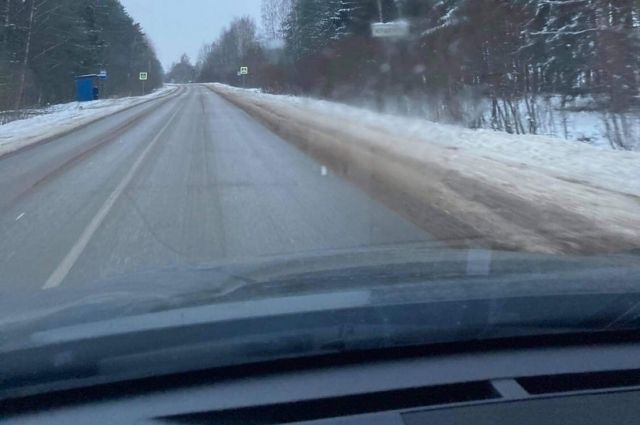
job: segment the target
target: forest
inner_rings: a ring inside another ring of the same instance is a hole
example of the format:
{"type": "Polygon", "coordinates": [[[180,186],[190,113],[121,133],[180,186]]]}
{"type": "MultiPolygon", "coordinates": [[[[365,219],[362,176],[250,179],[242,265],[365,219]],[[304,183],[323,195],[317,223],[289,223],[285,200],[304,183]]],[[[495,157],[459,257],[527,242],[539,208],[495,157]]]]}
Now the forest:
{"type": "Polygon", "coordinates": [[[163,71],[150,42],[140,26],[127,13],[118,0],[0,0],[0,111],[40,106],[74,100],[74,76],[92,74],[107,70],[109,79],[101,83],[101,97],[141,94],[141,86],[138,80],[138,72],[148,71],[150,77],[145,87],[147,92],[159,87],[163,80],[163,71]]]}
{"type": "MultiPolygon", "coordinates": [[[[588,123],[594,115],[603,125],[612,148],[627,150],[640,135],[638,119],[640,75],[640,0],[262,0],[262,19],[258,24],[252,17],[238,17],[214,40],[204,45],[194,63],[184,54],[166,75],[166,82],[220,82],[261,88],[268,92],[314,96],[441,122],[461,124],[473,128],[488,128],[518,134],[552,134],[590,142],[591,134],[577,134],[569,128],[578,117],[588,123]],[[375,22],[404,22],[409,29],[407,36],[395,38],[373,38],[370,25],[375,22]],[[249,76],[237,76],[240,65],[250,68],[249,76]]],[[[47,105],[74,99],[74,76],[107,70],[110,76],[100,89],[103,97],[140,94],[142,89],[137,77],[139,71],[149,72],[148,92],[162,84],[163,71],[150,40],[117,0],[0,0],[0,110],[8,110],[47,105]]]]}
{"type": "Polygon", "coordinates": [[[520,134],[563,133],[550,127],[566,125],[566,112],[592,112],[603,118],[612,148],[628,149],[633,130],[629,117],[637,117],[640,66],[640,2],[633,0],[263,0],[261,30],[251,18],[237,18],[215,41],[204,46],[193,68],[197,80],[251,85],[269,92],[308,95],[369,106],[380,110],[420,116],[442,122],[460,123],[473,128],[489,128],[520,134]],[[409,36],[395,39],[372,38],[370,23],[401,21],[409,25],[409,36]],[[249,66],[251,71],[245,82],[236,74],[240,66],[249,66]]]}

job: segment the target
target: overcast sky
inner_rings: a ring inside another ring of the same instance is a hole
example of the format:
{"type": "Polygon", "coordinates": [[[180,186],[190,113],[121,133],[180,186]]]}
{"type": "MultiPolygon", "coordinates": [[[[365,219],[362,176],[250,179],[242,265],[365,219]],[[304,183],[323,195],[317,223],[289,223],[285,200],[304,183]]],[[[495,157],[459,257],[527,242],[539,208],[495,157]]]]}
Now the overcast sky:
{"type": "Polygon", "coordinates": [[[158,56],[167,72],[171,62],[177,61],[182,53],[187,53],[194,63],[203,43],[215,40],[222,29],[235,17],[250,15],[260,24],[260,8],[261,0],[120,0],[134,20],[141,23],[143,28],[154,44],[158,56]]]}

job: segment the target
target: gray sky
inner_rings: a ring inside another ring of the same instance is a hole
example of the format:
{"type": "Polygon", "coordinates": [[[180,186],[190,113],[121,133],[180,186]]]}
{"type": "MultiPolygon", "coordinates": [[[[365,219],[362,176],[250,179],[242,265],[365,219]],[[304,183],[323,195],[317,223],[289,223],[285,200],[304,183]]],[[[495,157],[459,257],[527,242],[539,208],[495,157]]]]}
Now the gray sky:
{"type": "Polygon", "coordinates": [[[210,42],[216,39],[220,32],[233,18],[248,15],[253,17],[260,26],[260,8],[261,0],[120,0],[134,20],[141,23],[143,28],[154,44],[158,56],[167,72],[171,62],[177,61],[182,53],[187,53],[194,63],[203,42],[210,42]]]}

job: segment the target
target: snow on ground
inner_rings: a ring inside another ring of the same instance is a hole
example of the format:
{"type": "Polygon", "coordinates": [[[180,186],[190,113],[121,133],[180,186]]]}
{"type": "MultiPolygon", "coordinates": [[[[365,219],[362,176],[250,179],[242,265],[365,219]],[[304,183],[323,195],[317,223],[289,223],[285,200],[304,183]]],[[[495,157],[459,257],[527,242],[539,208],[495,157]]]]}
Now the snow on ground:
{"type": "MultiPolygon", "coordinates": [[[[538,124],[538,134],[578,141],[611,149],[612,139],[624,144],[627,149],[640,152],[640,114],[636,111],[612,114],[592,109],[599,103],[595,99],[588,97],[580,97],[570,100],[566,100],[564,105],[561,96],[550,96],[545,101],[538,100],[537,104],[538,124]]],[[[521,109],[527,109],[521,105],[521,109]]]]}
{"type": "MultiPolygon", "coordinates": [[[[396,158],[406,158],[408,170],[418,163],[424,164],[424,172],[412,175],[438,179],[443,185],[431,185],[429,191],[440,191],[433,201],[446,211],[454,211],[484,235],[496,235],[496,239],[511,242],[524,249],[536,252],[562,252],[547,243],[554,235],[560,242],[575,240],[587,251],[630,249],[640,243],[640,152],[618,151],[574,141],[544,136],[514,135],[488,130],[473,130],[459,126],[440,124],[421,119],[389,115],[333,102],[282,95],[272,95],[215,84],[214,89],[265,111],[276,117],[285,117],[292,122],[308,127],[309,131],[335,135],[367,151],[396,158]],[[475,190],[486,191],[476,193],[467,191],[474,186],[462,187],[459,176],[479,184],[475,190]]],[[[415,191],[413,196],[423,196],[415,191]]]]}
{"type": "Polygon", "coordinates": [[[515,135],[489,130],[475,130],[453,125],[435,123],[424,119],[385,114],[329,101],[294,96],[265,94],[254,90],[245,90],[217,84],[219,88],[236,91],[256,98],[278,103],[284,106],[297,106],[323,114],[361,123],[367,127],[380,129],[393,135],[449,148],[455,148],[459,154],[467,154],[508,164],[518,167],[539,170],[561,179],[583,182],[597,188],[640,196],[640,152],[618,151],[602,146],[595,146],[576,141],[545,136],[523,135],[515,135]]]}
{"type": "Polygon", "coordinates": [[[26,119],[14,121],[0,126],[0,156],[17,150],[29,145],[66,132],[127,108],[165,95],[176,90],[175,86],[168,85],[145,96],[98,100],[89,102],[73,102],[51,106],[43,109],[42,114],[26,119]]]}

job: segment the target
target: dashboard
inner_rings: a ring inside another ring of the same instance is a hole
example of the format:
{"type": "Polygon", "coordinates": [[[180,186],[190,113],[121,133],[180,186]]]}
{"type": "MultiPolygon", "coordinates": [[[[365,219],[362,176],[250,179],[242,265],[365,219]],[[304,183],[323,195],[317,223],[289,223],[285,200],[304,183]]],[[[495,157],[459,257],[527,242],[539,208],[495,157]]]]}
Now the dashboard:
{"type": "Polygon", "coordinates": [[[426,349],[415,352],[391,352],[382,356],[365,353],[299,360],[294,359],[272,363],[203,371],[114,384],[96,385],[84,389],[49,393],[0,402],[0,422],[4,424],[225,424],[275,425],[280,424],[352,425],[493,424],[617,424],[636,423],[640,413],[640,345],[630,342],[618,342],[594,344],[585,341],[567,346],[529,344],[517,347],[502,346],[472,350],[426,349]]]}

